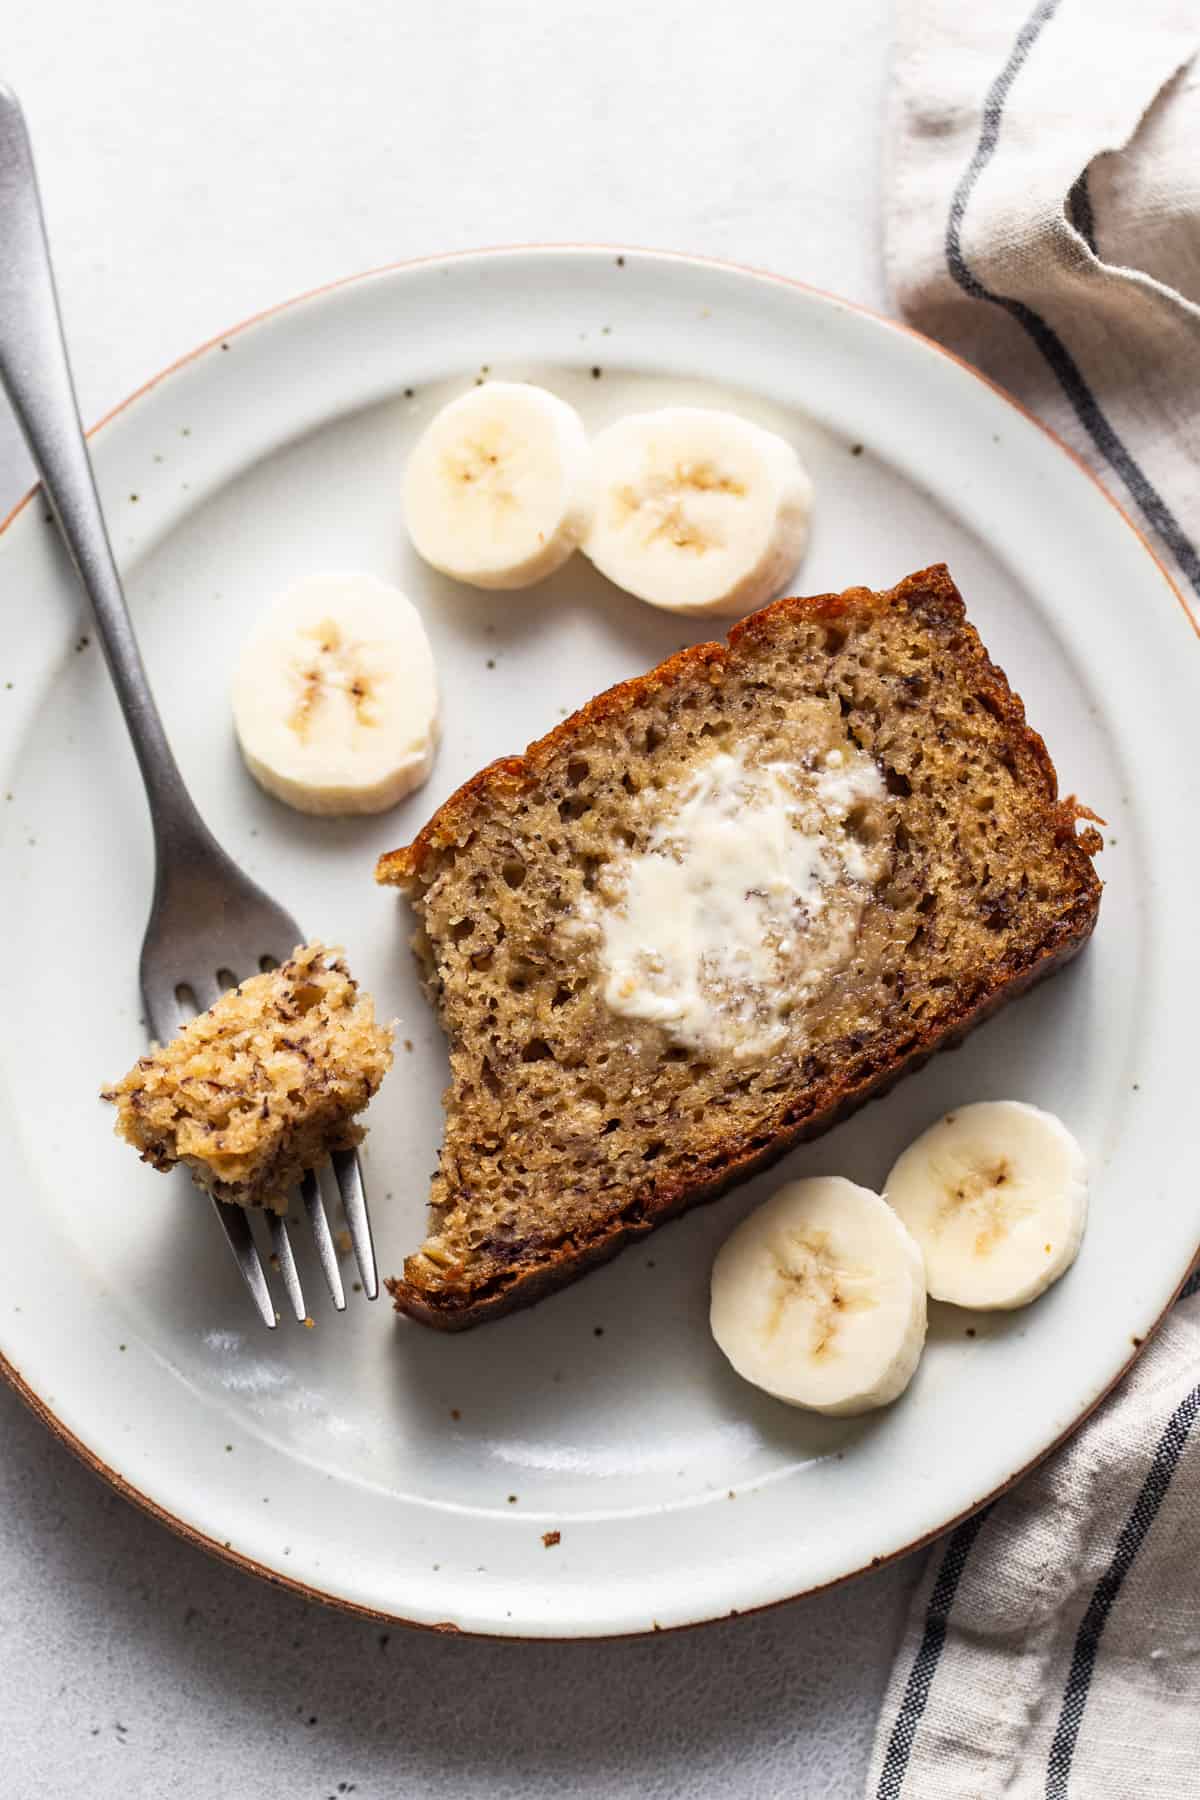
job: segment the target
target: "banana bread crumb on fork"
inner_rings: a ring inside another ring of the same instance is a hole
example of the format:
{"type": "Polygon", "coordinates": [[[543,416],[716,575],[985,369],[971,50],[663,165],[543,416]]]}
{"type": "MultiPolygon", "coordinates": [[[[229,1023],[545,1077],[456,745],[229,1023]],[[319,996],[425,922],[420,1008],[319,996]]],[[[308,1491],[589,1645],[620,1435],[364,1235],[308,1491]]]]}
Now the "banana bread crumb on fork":
{"type": "Polygon", "coordinates": [[[116,1131],[159,1171],[185,1164],[195,1182],[220,1200],[285,1213],[291,1188],[333,1150],[354,1148],[366,1134],[356,1117],[370,1102],[392,1062],[392,1030],[376,1021],[372,998],[360,992],[340,954],[314,942],[298,948],[287,962],[228,991],[207,1011],[188,1022],[168,1045],[153,1048],[101,1098],[117,1107],[116,1131]]]}

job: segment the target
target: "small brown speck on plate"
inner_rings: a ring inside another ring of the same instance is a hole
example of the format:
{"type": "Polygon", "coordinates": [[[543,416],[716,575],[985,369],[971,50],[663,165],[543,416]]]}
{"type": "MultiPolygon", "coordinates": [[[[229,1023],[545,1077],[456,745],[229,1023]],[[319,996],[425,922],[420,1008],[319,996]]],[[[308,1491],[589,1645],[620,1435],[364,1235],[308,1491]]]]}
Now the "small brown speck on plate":
{"type": "Polygon", "coordinates": [[[549,1548],[557,1546],[561,1541],[561,1532],[557,1530],[544,1532],[542,1536],[542,1541],[545,1548],[549,1548]]]}

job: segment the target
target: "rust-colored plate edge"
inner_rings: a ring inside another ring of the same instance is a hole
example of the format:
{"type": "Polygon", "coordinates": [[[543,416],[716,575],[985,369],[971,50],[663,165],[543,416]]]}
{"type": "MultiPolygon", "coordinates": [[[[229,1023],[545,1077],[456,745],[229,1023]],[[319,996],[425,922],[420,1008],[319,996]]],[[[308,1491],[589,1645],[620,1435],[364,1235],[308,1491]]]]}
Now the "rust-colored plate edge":
{"type": "Polygon", "coordinates": [[[466,1629],[449,1620],[432,1624],[361,1604],[281,1574],[223,1542],[202,1533],[166,1509],[108,1465],[63,1424],[0,1351],[0,1375],[53,1434],[92,1471],[112,1486],[117,1492],[188,1543],[277,1588],[361,1618],[439,1634],[469,1637],[499,1643],[543,1642],[570,1643],[635,1640],[657,1634],[673,1634],[724,1621],[767,1613],[817,1594],[828,1592],[864,1575],[878,1571],[932,1544],[979,1510],[997,1500],[1054,1453],[1090,1418],[1122,1381],[1160,1329],[1191,1273],[1191,1265],[1160,1314],[1143,1338],[1133,1340],[1134,1350],[1113,1378],[1074,1420],[1040,1453],[965,1508],[911,1542],[828,1581],[758,1605],[668,1626],[652,1625],[637,1631],[577,1635],[500,1633],[466,1629]]]}
{"type": "MultiPolygon", "coordinates": [[[[1165,1307],[1112,1379],[1050,1445],[970,1505],[910,1543],[831,1580],[757,1606],[671,1626],[654,1625],[641,1631],[560,1637],[549,1634],[516,1634],[467,1631],[450,1621],[431,1625],[345,1599],[278,1572],[188,1524],[125,1479],[68,1429],[0,1350],[0,1375],[53,1434],[88,1467],[124,1497],[187,1542],[276,1587],[364,1619],[497,1642],[574,1642],[615,1641],[693,1629],[722,1620],[761,1614],[828,1590],[889,1565],[929,1545],[986,1505],[999,1498],[1068,1440],[1122,1381],[1161,1326],[1192,1270],[1189,1264],[1165,1307]]],[[[960,357],[914,329],[861,304],[790,277],[733,261],[623,244],[574,243],[502,245],[397,261],[326,283],[256,313],[183,355],[136,389],[88,430],[89,439],[168,376],[263,320],[345,286],[404,269],[518,253],[581,250],[652,256],[751,276],[822,298],[917,340],[989,388],[1032,423],[1079,467],[1137,538],[1157,568],[1199,638],[1200,624],[1155,550],[1122,507],[1071,447],[1001,386],[960,357]]],[[[1,536],[40,492],[35,484],[0,522],[1,536]]]]}

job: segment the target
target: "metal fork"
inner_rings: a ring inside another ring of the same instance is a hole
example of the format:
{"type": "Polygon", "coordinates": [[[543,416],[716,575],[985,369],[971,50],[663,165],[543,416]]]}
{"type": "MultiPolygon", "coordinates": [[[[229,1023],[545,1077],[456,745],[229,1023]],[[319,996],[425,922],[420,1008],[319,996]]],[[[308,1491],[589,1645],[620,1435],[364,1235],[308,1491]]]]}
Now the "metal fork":
{"type": "MultiPolygon", "coordinates": [[[[186,791],[151,693],[111,550],[83,434],[63,334],[28,134],[16,96],[0,85],[0,377],[41,476],[43,490],[94,612],[107,665],[136,751],[153,822],[156,871],[151,913],[141,952],[140,977],[146,1017],[155,1038],[166,1043],[186,1019],[209,1006],[239,978],[286,960],[305,937],[291,916],[260,890],[216,843],[186,791]]],[[[365,1294],[372,1300],[378,1293],[377,1271],[360,1164],[353,1151],[333,1153],[332,1161],[365,1294]]],[[[214,1199],[218,1218],[264,1325],[274,1329],[278,1317],[245,1209],[214,1199]]],[[[311,1171],[302,1182],[301,1201],[335,1308],[346,1307],[342,1280],[317,1177],[311,1171]]],[[[274,1259],[297,1320],[306,1320],[307,1311],[285,1220],[271,1212],[269,1229],[274,1259]]]]}

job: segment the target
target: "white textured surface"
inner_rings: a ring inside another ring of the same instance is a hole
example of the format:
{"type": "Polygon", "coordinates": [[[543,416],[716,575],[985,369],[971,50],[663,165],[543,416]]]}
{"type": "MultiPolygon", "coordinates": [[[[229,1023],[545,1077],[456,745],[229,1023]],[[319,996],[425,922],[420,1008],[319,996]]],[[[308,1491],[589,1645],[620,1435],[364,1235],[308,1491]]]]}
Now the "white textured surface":
{"type": "MultiPolygon", "coordinates": [[[[519,0],[430,8],[211,0],[84,9],[68,0],[47,0],[6,20],[0,75],[21,92],[33,132],[84,414],[93,419],[167,362],[251,311],[343,273],[401,257],[489,242],[591,238],[643,242],[756,262],[881,306],[876,169],[888,23],[885,0],[857,0],[827,12],[770,1],[712,15],[680,1],[570,0],[535,13],[519,0]]],[[[0,1695],[7,1793],[77,1796],[335,1795],[344,1782],[359,1796],[798,1796],[856,1795],[911,1565],[763,1617],[658,1640],[590,1646],[504,1646],[430,1638],[327,1613],[218,1566],[127,1506],[68,1456],[6,1391],[0,1394],[0,1695]]],[[[7,422],[0,422],[0,509],[19,494],[27,466],[7,422]]]]}

